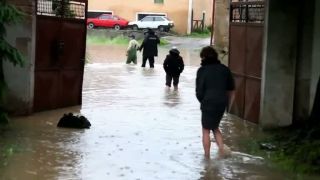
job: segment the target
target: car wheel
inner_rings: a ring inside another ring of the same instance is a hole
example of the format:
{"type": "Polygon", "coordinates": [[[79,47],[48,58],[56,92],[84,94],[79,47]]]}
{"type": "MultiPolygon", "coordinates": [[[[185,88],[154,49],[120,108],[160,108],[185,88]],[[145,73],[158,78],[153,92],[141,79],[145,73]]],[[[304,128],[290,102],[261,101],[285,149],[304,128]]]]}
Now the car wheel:
{"type": "Polygon", "coordinates": [[[93,29],[95,27],[93,23],[89,23],[88,26],[89,29],[93,29]]]}
{"type": "Polygon", "coordinates": [[[137,25],[133,25],[132,28],[134,30],[138,30],[138,26],[137,25]]]}
{"type": "Polygon", "coordinates": [[[114,27],[115,30],[120,30],[121,29],[120,25],[116,24],[114,27]]]}
{"type": "Polygon", "coordinates": [[[158,27],[159,31],[164,32],[165,31],[165,27],[164,26],[160,26],[158,27]]]}

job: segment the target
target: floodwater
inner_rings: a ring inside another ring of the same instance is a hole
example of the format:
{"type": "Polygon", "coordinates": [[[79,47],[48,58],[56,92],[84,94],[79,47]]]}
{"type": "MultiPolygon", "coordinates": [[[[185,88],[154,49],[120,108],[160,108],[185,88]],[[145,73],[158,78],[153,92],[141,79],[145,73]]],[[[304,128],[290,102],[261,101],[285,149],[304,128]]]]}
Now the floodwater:
{"type": "MultiPolygon", "coordinates": [[[[9,149],[6,157],[2,156],[4,164],[0,164],[0,180],[7,180],[157,180],[194,180],[201,179],[206,180],[243,179],[247,180],[296,179],[294,175],[271,168],[263,158],[251,155],[244,151],[243,139],[257,136],[262,134],[256,126],[228,115],[224,117],[221,126],[226,145],[231,149],[229,156],[222,158],[217,155],[217,146],[213,143],[211,152],[212,156],[210,160],[204,160],[201,141],[201,130],[199,104],[194,96],[195,76],[199,59],[197,53],[191,53],[190,58],[185,58],[187,66],[181,76],[180,87],[178,91],[164,89],[165,77],[160,60],[156,62],[155,69],[142,68],[138,65],[124,65],[120,51],[113,50],[109,47],[89,47],[88,52],[95,55],[90,64],[86,64],[83,89],[83,102],[82,106],[73,107],[38,113],[31,116],[12,119],[10,128],[0,134],[0,147],[9,149]],[[60,117],[66,112],[76,112],[84,114],[91,122],[92,128],[84,130],[57,128],[56,125],[60,117]],[[94,53],[95,48],[106,49],[98,53],[94,53]]],[[[162,49],[159,56],[165,56],[167,49],[162,49]]],[[[187,50],[182,50],[185,54],[187,50]]]]}

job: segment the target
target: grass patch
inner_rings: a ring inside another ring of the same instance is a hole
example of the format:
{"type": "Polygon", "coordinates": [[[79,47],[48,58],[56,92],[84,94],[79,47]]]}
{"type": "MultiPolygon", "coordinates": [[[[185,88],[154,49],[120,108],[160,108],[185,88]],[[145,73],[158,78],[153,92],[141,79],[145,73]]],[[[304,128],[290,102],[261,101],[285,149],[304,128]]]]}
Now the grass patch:
{"type": "Polygon", "coordinates": [[[244,145],[246,151],[252,154],[264,157],[271,165],[279,169],[297,174],[302,176],[309,175],[320,175],[320,140],[316,138],[312,138],[309,131],[301,129],[290,128],[286,129],[280,128],[282,129],[276,130],[268,131],[268,137],[264,137],[259,139],[247,139],[240,143],[244,145]],[[275,148],[272,150],[265,150],[261,148],[261,143],[270,144],[275,148]]]}
{"type": "Polygon", "coordinates": [[[202,38],[206,38],[211,36],[211,30],[208,28],[206,28],[202,31],[201,29],[197,29],[193,30],[193,32],[189,35],[186,36],[188,37],[202,38]]]}
{"type": "Polygon", "coordinates": [[[16,153],[22,152],[22,150],[21,146],[20,146],[16,144],[12,144],[10,145],[2,145],[2,147],[0,149],[0,167],[4,167],[8,165],[9,161],[10,158],[16,153]]]}
{"type": "MultiPolygon", "coordinates": [[[[93,35],[87,35],[87,44],[92,45],[128,45],[130,40],[129,38],[122,35],[117,36],[112,38],[110,37],[101,36],[93,35]]],[[[169,42],[165,39],[160,38],[160,46],[164,46],[169,44],[169,42]]],[[[142,44],[143,39],[138,39],[139,44],[142,44]]]]}
{"type": "Polygon", "coordinates": [[[87,43],[93,45],[128,45],[129,42],[129,38],[122,36],[117,36],[113,38],[102,36],[92,35],[88,35],[87,38],[87,43]]]}
{"type": "Polygon", "coordinates": [[[169,41],[168,41],[165,39],[160,38],[160,46],[164,46],[170,44],[169,41]]]}

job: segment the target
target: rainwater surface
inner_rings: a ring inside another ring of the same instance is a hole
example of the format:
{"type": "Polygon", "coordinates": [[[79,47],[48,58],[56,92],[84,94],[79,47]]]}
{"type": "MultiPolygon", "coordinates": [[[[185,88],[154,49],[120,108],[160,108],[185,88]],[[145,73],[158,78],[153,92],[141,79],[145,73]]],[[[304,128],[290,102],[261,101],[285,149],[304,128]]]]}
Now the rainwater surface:
{"type": "Polygon", "coordinates": [[[195,97],[195,77],[199,62],[198,54],[199,50],[180,49],[185,59],[186,64],[185,71],[181,74],[179,87],[177,91],[165,88],[165,75],[161,63],[166,54],[168,49],[162,47],[154,69],[140,67],[141,55],[139,54],[138,65],[126,65],[124,53],[126,47],[97,46],[88,48],[89,54],[94,55],[85,68],[83,91],[83,104],[79,106],[37,113],[30,116],[13,118],[9,129],[4,132],[0,133],[0,147],[11,147],[13,152],[7,157],[4,165],[0,165],[0,180],[7,180],[157,180],[195,180],[199,179],[208,180],[233,179],[260,180],[294,179],[294,175],[271,168],[262,157],[254,156],[246,153],[240,142],[245,138],[258,136],[260,132],[257,126],[226,114],[222,120],[221,127],[224,137],[225,143],[231,150],[226,158],[219,157],[215,143],[212,144],[210,160],[204,160],[201,139],[201,129],[199,104],[195,97]],[[80,130],[59,128],[55,126],[63,113],[74,112],[83,114],[89,119],[92,125],[90,129],[80,130]]]}

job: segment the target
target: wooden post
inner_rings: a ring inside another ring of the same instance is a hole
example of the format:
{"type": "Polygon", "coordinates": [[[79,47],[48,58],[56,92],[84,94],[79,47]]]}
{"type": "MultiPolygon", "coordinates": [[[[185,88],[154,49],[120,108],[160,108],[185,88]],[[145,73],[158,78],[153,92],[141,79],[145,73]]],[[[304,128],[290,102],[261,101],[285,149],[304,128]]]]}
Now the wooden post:
{"type": "Polygon", "coordinates": [[[202,16],[201,27],[202,33],[204,31],[205,23],[205,11],[203,11],[202,16]]]}
{"type": "Polygon", "coordinates": [[[211,35],[210,41],[210,45],[211,47],[214,43],[213,40],[214,42],[213,36],[214,38],[214,31],[215,17],[215,0],[213,0],[213,4],[212,15],[212,20],[211,35]]]}
{"type": "Polygon", "coordinates": [[[194,15],[193,10],[192,8],[191,15],[191,32],[193,32],[193,13],[194,15]]]}

